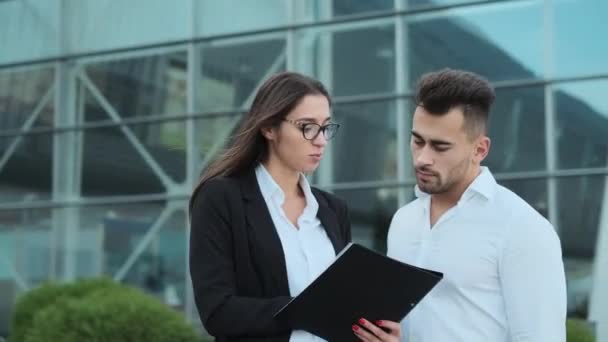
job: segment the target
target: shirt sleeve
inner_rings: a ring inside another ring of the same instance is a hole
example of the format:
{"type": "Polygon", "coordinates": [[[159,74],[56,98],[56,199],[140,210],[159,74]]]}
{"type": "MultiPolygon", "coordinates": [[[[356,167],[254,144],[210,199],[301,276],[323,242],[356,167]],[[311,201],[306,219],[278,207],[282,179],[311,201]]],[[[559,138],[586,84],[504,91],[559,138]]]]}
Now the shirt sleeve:
{"type": "Polygon", "coordinates": [[[567,307],[566,284],[560,241],[553,227],[545,219],[530,219],[517,221],[512,226],[507,236],[499,266],[499,274],[502,287],[511,341],[518,342],[531,341],[545,341],[566,342],[565,324],[567,307]]]}

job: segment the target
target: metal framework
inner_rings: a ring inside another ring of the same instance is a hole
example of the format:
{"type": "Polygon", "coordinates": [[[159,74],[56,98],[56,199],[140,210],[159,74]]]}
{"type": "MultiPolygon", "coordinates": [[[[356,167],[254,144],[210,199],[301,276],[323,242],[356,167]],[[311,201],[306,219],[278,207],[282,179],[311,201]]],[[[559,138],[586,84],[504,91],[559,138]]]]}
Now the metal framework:
{"type": "MultiPolygon", "coordinates": [[[[123,280],[135,263],[158,237],[165,223],[176,213],[184,210],[183,205],[197,181],[198,171],[209,162],[209,156],[202,161],[196,148],[199,135],[195,119],[214,115],[231,117],[232,123],[226,126],[209,155],[215,154],[238,122],[238,113],[244,112],[251,103],[254,93],[250,94],[244,102],[235,108],[228,108],[223,112],[205,113],[198,109],[202,69],[201,43],[234,44],[243,41],[263,40],[280,36],[286,40],[285,49],[277,55],[270,68],[265,72],[266,76],[286,65],[288,69],[312,73],[311,60],[325,60],[320,64],[331,68],[332,32],[392,23],[395,31],[396,93],[345,97],[336,99],[336,103],[362,103],[383,100],[395,100],[397,123],[397,179],[393,181],[334,183],[331,163],[322,164],[317,183],[328,189],[374,189],[384,187],[398,187],[399,206],[409,201],[405,188],[414,184],[408,157],[409,123],[407,102],[412,95],[410,76],[406,61],[407,31],[402,15],[506,1],[482,1],[424,9],[408,10],[407,0],[394,0],[395,11],[294,24],[270,29],[245,32],[94,53],[68,55],[55,58],[0,65],[0,71],[30,68],[54,64],[55,80],[20,128],[16,130],[0,130],[0,137],[13,137],[12,141],[0,157],[0,173],[27,134],[53,133],[53,188],[52,201],[0,203],[0,211],[39,208],[53,208],[49,267],[51,276],[64,280],[76,278],[76,259],[80,218],[79,208],[90,205],[138,203],[165,200],[167,204],[113,277],[118,281],[123,280]],[[83,65],[154,54],[172,53],[176,51],[187,51],[187,113],[173,117],[155,116],[123,119],[118,111],[91,80],[83,65]],[[117,127],[162,184],[166,192],[159,194],[86,198],[81,197],[83,130],[100,127],[117,127]],[[173,180],[127,124],[184,121],[186,125],[186,178],[182,184],[173,180]],[[106,121],[83,123],[83,96],[77,96],[87,90],[108,116],[106,121]],[[299,45],[311,43],[298,41],[297,30],[310,27],[322,27],[318,55],[303,55],[301,51],[316,51],[299,45]],[[34,128],[34,123],[54,96],[54,128],[34,128]]],[[[560,83],[598,79],[608,79],[608,75],[585,75],[567,78],[554,78],[552,0],[543,0],[544,53],[545,79],[496,83],[497,88],[520,87],[534,85],[545,86],[545,141],[547,161],[547,170],[501,174],[496,175],[498,179],[543,179],[547,181],[549,219],[559,232],[557,182],[560,177],[604,175],[608,185],[608,167],[587,169],[561,170],[557,169],[557,152],[555,126],[554,86],[560,83]]],[[[608,302],[608,186],[604,196],[594,264],[595,281],[591,296],[590,318],[597,320],[601,336],[608,336],[608,307],[598,304],[608,302]]],[[[9,257],[0,253],[0,264],[5,266],[21,290],[26,290],[29,286],[26,279],[13,267],[9,257]]],[[[192,289],[187,285],[185,304],[186,315],[190,319],[196,321],[192,289]]],[[[191,0],[190,23],[193,38],[196,33],[197,0],[191,0]]],[[[331,88],[331,70],[316,70],[321,80],[331,88]]],[[[296,22],[295,0],[288,0],[289,22],[296,22]]],[[[331,19],[331,7],[328,2],[322,2],[325,15],[331,19]]],[[[186,284],[190,283],[187,271],[186,284]]],[[[188,267],[187,257],[185,261],[186,271],[188,267]]]]}

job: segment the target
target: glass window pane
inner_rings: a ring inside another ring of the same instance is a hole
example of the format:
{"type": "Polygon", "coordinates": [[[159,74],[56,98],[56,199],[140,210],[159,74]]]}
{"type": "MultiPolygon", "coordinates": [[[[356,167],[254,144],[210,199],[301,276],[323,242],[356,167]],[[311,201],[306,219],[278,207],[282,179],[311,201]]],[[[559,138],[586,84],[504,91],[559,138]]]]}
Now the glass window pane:
{"type": "Polygon", "coordinates": [[[285,70],[286,56],[286,44],[283,36],[271,35],[249,37],[245,40],[241,39],[237,41],[232,40],[201,44],[202,78],[198,99],[197,108],[205,112],[216,110],[224,110],[228,108],[238,108],[247,107],[252,103],[255,92],[262,82],[272,74],[285,70]]]}
{"type": "Polygon", "coordinates": [[[164,193],[174,184],[183,182],[185,178],[185,121],[168,121],[167,122],[131,125],[92,129],[85,130],[83,137],[83,155],[82,192],[83,196],[101,196],[164,193]]]}
{"type": "Polygon", "coordinates": [[[196,12],[196,18],[195,22],[198,35],[206,36],[264,29],[286,25],[288,16],[288,1],[282,0],[261,0],[255,1],[227,0],[218,1],[214,0],[203,0],[195,2],[196,12]]]}
{"type": "Polygon", "coordinates": [[[20,210],[0,210],[0,336],[5,336],[9,328],[15,303],[18,296],[31,287],[39,285],[54,275],[52,266],[53,256],[50,248],[51,240],[51,228],[50,223],[51,213],[49,209],[24,209],[20,210]]]}
{"type": "Polygon", "coordinates": [[[547,190],[547,179],[529,179],[507,180],[498,179],[498,183],[502,185],[515,193],[523,199],[543,216],[548,219],[547,190]]]}
{"type": "Polygon", "coordinates": [[[53,113],[54,93],[52,89],[54,78],[53,69],[49,68],[43,69],[35,69],[23,71],[6,71],[0,72],[0,131],[9,130],[19,130],[34,127],[51,127],[53,124],[53,113]]]}
{"type": "Polygon", "coordinates": [[[563,77],[608,72],[608,46],[605,42],[604,36],[608,31],[608,23],[605,19],[608,9],[608,2],[601,0],[574,1],[570,0],[557,0],[553,2],[554,29],[555,77],[563,77]]]}
{"type": "Polygon", "coordinates": [[[66,45],[68,49],[65,53],[76,53],[119,48],[186,39],[191,36],[190,19],[190,0],[175,0],[171,1],[159,0],[135,0],[118,2],[111,0],[66,0],[63,5],[64,10],[62,14],[65,21],[66,45]]]}
{"type": "MultiPolygon", "coordinates": [[[[0,268],[0,287],[3,291],[0,297],[0,306],[4,312],[11,312],[15,297],[21,290],[21,284],[32,287],[49,280],[64,277],[68,268],[73,268],[73,275],[77,278],[96,277],[102,275],[113,277],[123,268],[148,231],[154,229],[153,237],[143,251],[125,271],[123,282],[143,289],[156,296],[166,304],[180,310],[184,310],[186,285],[187,238],[186,201],[177,201],[173,203],[156,202],[45,209],[0,210],[0,258],[5,261],[0,268]],[[65,219],[72,225],[66,230],[65,219]],[[75,234],[69,239],[64,234],[75,234]],[[65,245],[70,240],[75,245],[65,245]]],[[[0,327],[7,323],[0,320],[0,327]]]]}
{"type": "MultiPolygon", "coordinates": [[[[77,232],[78,247],[77,252],[81,257],[76,260],[75,271],[78,277],[90,277],[102,275],[115,276],[118,271],[125,263],[145,234],[161,216],[165,219],[170,213],[163,214],[165,202],[145,202],[147,203],[119,204],[66,208],[58,208],[53,211],[58,215],[63,211],[68,211],[73,220],[72,233],[77,232]]],[[[65,257],[69,251],[61,241],[58,247],[61,257],[65,257]]]]}
{"type": "Polygon", "coordinates": [[[16,62],[27,60],[46,58],[60,54],[59,47],[60,38],[58,34],[60,31],[58,27],[60,11],[61,0],[47,0],[45,1],[0,1],[0,40],[2,44],[0,51],[0,64],[16,62]]]}
{"type": "Polygon", "coordinates": [[[462,4],[471,3],[479,3],[479,1],[471,0],[405,0],[407,8],[410,9],[431,8],[432,7],[450,5],[462,4]]]}
{"type": "Polygon", "coordinates": [[[330,20],[334,18],[351,15],[360,15],[371,14],[375,12],[394,10],[394,0],[373,0],[363,1],[341,0],[299,0],[293,2],[296,10],[297,19],[301,21],[309,21],[330,20]]]}
{"type": "MultiPolygon", "coordinates": [[[[141,288],[158,297],[172,307],[183,309],[185,305],[187,233],[186,215],[184,211],[167,209],[161,202],[120,205],[101,206],[81,208],[81,227],[79,234],[83,240],[91,240],[90,259],[78,260],[80,275],[93,276],[102,274],[113,277],[123,270],[127,261],[148,232],[152,229],[156,232],[147,246],[124,275],[122,282],[141,288]],[[90,270],[97,270],[98,274],[92,274],[90,270]]],[[[177,207],[185,207],[186,203],[179,202],[177,207]]]]}
{"type": "MultiPolygon", "coordinates": [[[[52,268],[51,233],[51,209],[22,209],[20,210],[0,210],[0,257],[5,261],[0,268],[0,279],[9,279],[15,282],[13,290],[20,290],[20,281],[24,282],[26,286],[34,286],[52,277],[52,268]]],[[[4,300],[4,296],[0,296],[0,300],[4,300]]]]}
{"type": "Polygon", "coordinates": [[[295,58],[296,70],[312,76],[323,82],[328,88],[333,96],[345,96],[376,93],[395,92],[395,67],[394,26],[393,21],[382,20],[366,23],[366,27],[354,27],[342,26],[334,28],[330,31],[315,28],[299,31],[296,40],[297,52],[295,58]]]}
{"type": "Polygon", "coordinates": [[[333,163],[334,182],[348,182],[382,180],[397,180],[397,141],[395,103],[394,101],[375,102],[346,104],[338,104],[333,108],[334,114],[332,120],[342,125],[335,138],[330,142],[332,151],[333,163]]]}
{"type": "MultiPolygon", "coordinates": [[[[185,179],[185,171],[186,163],[185,159],[186,147],[186,121],[182,120],[172,120],[156,123],[145,123],[126,126],[141,143],[143,148],[147,151],[162,172],[172,180],[177,183],[182,183],[185,179]]],[[[156,169],[156,166],[151,167],[156,169]]]]}
{"type": "Polygon", "coordinates": [[[510,88],[496,89],[496,100],[490,114],[490,120],[489,134],[491,141],[490,153],[483,163],[495,173],[546,170],[545,133],[545,99],[543,87],[527,87],[525,88],[510,88]]]}
{"type": "Polygon", "coordinates": [[[557,188],[559,228],[568,282],[568,310],[570,314],[582,317],[587,317],[589,296],[593,282],[593,265],[600,226],[601,216],[607,214],[602,212],[608,199],[607,176],[586,176],[584,177],[570,177],[558,179],[557,188]],[[573,211],[573,203],[576,203],[576,207],[573,211]]]}
{"type": "Polygon", "coordinates": [[[446,67],[469,70],[480,74],[493,81],[532,79],[543,76],[543,22],[542,1],[529,1],[501,2],[492,4],[458,8],[425,13],[405,17],[405,45],[407,50],[405,64],[411,79],[405,81],[413,85],[422,74],[446,67]]]}
{"type": "MultiPolygon", "coordinates": [[[[348,206],[351,220],[352,232],[352,241],[373,249],[381,253],[386,253],[386,240],[389,227],[393,216],[398,208],[398,192],[404,190],[397,188],[391,188],[365,189],[341,190],[335,191],[335,195],[344,200],[348,206]]],[[[413,193],[413,188],[409,188],[405,191],[409,193],[413,193]]]]}
{"type": "Polygon", "coordinates": [[[49,134],[29,134],[21,136],[10,136],[0,137],[0,202],[14,202],[47,200],[51,198],[52,180],[53,136],[49,134]]]}
{"type": "Polygon", "coordinates": [[[163,55],[158,55],[112,61],[88,65],[84,69],[91,83],[81,81],[81,93],[84,99],[84,121],[92,121],[130,118],[139,116],[162,115],[182,115],[186,113],[187,80],[186,73],[187,65],[185,53],[180,52],[163,55]],[[111,116],[115,110],[118,118],[111,116]],[[107,103],[111,108],[103,106],[107,103]]]}
{"type": "Polygon", "coordinates": [[[555,132],[557,141],[558,155],[558,168],[562,169],[583,168],[603,168],[608,166],[608,107],[608,100],[606,96],[608,92],[608,80],[600,80],[574,83],[560,84],[554,88],[554,94],[556,122],[555,132]]]}
{"type": "MultiPolygon", "coordinates": [[[[196,146],[195,147],[202,168],[206,167],[213,160],[223,151],[228,140],[233,134],[240,124],[241,115],[225,115],[223,116],[213,116],[200,118],[195,121],[196,146]]],[[[199,174],[201,170],[197,169],[194,174],[199,174]]]]}

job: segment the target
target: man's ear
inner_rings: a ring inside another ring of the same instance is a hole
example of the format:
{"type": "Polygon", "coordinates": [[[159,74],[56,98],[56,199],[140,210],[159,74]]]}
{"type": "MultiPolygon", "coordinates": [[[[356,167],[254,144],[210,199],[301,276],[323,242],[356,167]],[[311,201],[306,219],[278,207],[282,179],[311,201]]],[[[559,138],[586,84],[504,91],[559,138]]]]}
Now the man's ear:
{"type": "Polygon", "coordinates": [[[486,158],[489,152],[491,144],[491,142],[490,138],[484,135],[481,135],[477,140],[474,151],[474,161],[479,164],[486,158]]]}

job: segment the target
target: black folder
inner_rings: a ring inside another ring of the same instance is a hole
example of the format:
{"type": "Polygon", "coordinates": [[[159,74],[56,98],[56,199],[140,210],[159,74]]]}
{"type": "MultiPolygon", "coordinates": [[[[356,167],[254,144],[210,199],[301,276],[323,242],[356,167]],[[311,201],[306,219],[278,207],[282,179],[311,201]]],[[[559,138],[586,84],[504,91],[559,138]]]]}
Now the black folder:
{"type": "Polygon", "coordinates": [[[401,321],[443,277],[441,273],[417,267],[395,260],[354,243],[350,243],[336,258],[334,262],[314,281],[297,296],[275,314],[276,319],[286,322],[295,330],[305,330],[328,341],[337,342],[359,341],[352,331],[352,327],[361,317],[371,321],[382,320],[401,321]]]}

